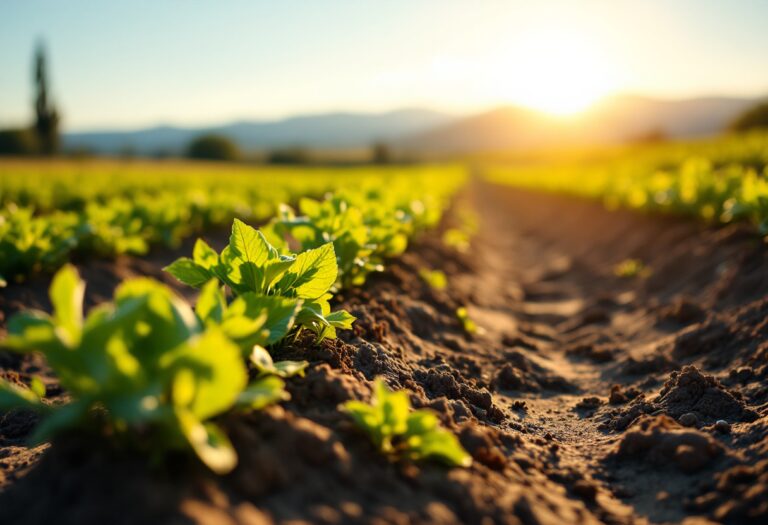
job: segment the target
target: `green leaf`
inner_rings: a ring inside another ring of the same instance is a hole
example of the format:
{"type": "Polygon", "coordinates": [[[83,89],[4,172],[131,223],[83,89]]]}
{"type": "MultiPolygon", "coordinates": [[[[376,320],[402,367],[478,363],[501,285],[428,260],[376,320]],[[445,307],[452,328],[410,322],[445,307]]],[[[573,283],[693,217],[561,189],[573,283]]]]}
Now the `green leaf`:
{"type": "Polygon", "coordinates": [[[470,467],[472,463],[472,458],[463,448],[456,437],[451,433],[443,429],[437,429],[409,439],[409,447],[414,459],[429,458],[438,460],[450,466],[470,467]]]}
{"type": "Polygon", "coordinates": [[[181,431],[201,461],[213,471],[218,474],[225,474],[232,471],[237,464],[237,455],[231,443],[225,434],[213,423],[204,424],[189,411],[183,410],[177,410],[177,416],[181,431]]]}
{"type": "Polygon", "coordinates": [[[458,440],[454,435],[440,427],[437,415],[428,410],[411,411],[407,391],[391,392],[381,379],[377,379],[374,386],[374,396],[370,405],[357,401],[348,401],[344,406],[355,422],[360,427],[368,434],[373,442],[382,452],[396,454],[412,460],[417,460],[429,458],[441,461],[451,466],[470,466],[471,458],[461,446],[458,440]]]}
{"type": "Polygon", "coordinates": [[[180,373],[190,375],[194,380],[194,394],[191,400],[185,399],[182,408],[188,410],[199,419],[203,420],[218,414],[232,406],[247,382],[247,375],[239,348],[227,338],[217,329],[209,328],[204,334],[185,343],[162,357],[163,361],[174,377],[180,373]]]}
{"type": "Polygon", "coordinates": [[[313,302],[305,302],[302,306],[297,316],[296,322],[303,325],[309,325],[315,323],[324,326],[330,326],[328,322],[327,322],[323,313],[321,305],[313,302]]]}
{"type": "Polygon", "coordinates": [[[321,207],[321,203],[316,200],[304,197],[299,200],[299,208],[303,214],[313,218],[317,217],[320,213],[321,207]]]}
{"type": "Polygon", "coordinates": [[[269,244],[263,234],[239,220],[234,218],[230,239],[228,264],[239,267],[242,283],[248,290],[256,292],[264,291],[266,276],[263,267],[267,261],[280,258],[277,251],[269,244]]]}
{"type": "Polygon", "coordinates": [[[266,349],[259,345],[254,345],[249,358],[251,362],[258,370],[263,371],[265,370],[270,371],[274,368],[274,363],[272,357],[266,349]]]}
{"type": "Polygon", "coordinates": [[[266,262],[263,268],[264,279],[265,285],[268,289],[275,285],[275,284],[293,264],[296,258],[292,257],[288,257],[280,256],[279,259],[266,262]]]}
{"type": "Polygon", "coordinates": [[[405,433],[406,436],[412,436],[422,434],[433,431],[439,427],[439,421],[435,413],[428,410],[418,410],[410,413],[407,420],[407,429],[405,433]]]}
{"type": "Polygon", "coordinates": [[[456,313],[457,318],[460,322],[465,332],[472,334],[479,333],[480,329],[474,320],[469,316],[468,309],[464,306],[457,308],[456,313]]]}
{"type": "Polygon", "coordinates": [[[237,404],[242,407],[254,410],[260,410],[270,405],[290,398],[289,394],[284,390],[284,383],[279,377],[273,376],[266,376],[255,381],[248,385],[246,389],[242,391],[238,398],[237,404]]]}
{"type": "Polygon", "coordinates": [[[186,257],[182,257],[162,269],[169,273],[182,283],[197,288],[209,281],[213,277],[213,273],[209,270],[186,257]]]}
{"type": "Polygon", "coordinates": [[[302,304],[301,300],[276,296],[268,296],[249,293],[240,295],[230,306],[226,316],[235,316],[240,315],[252,318],[267,314],[262,328],[268,330],[268,335],[262,345],[271,345],[283,339],[293,327],[296,316],[302,304]]]}
{"type": "Polygon", "coordinates": [[[261,375],[274,375],[284,378],[288,378],[297,375],[303,377],[305,369],[310,365],[307,361],[292,361],[286,360],[277,362],[273,362],[272,357],[266,349],[258,345],[254,345],[250,357],[251,362],[261,375]]]}
{"type": "Polygon", "coordinates": [[[358,425],[365,430],[370,431],[376,426],[380,424],[380,420],[378,412],[375,406],[356,400],[349,400],[344,405],[345,410],[350,414],[358,425]]]}
{"type": "Polygon", "coordinates": [[[37,397],[41,399],[46,396],[46,386],[38,376],[33,376],[30,382],[30,389],[37,397]]]}
{"type": "Polygon", "coordinates": [[[400,391],[394,392],[389,390],[383,380],[378,380],[375,385],[376,406],[380,409],[383,425],[387,430],[386,434],[393,435],[404,434],[407,430],[407,421],[410,408],[410,402],[406,391],[400,391]]]}
{"type": "Polygon", "coordinates": [[[338,269],[333,243],[327,243],[318,248],[305,251],[297,255],[295,260],[284,276],[275,287],[287,295],[293,295],[306,299],[317,299],[326,293],[336,281],[338,269]]]}
{"type": "Polygon", "coordinates": [[[193,249],[193,260],[196,265],[207,270],[212,270],[219,262],[219,257],[216,251],[211,248],[203,239],[197,239],[193,249]]]}
{"type": "Polygon", "coordinates": [[[351,329],[353,324],[357,317],[355,317],[345,310],[339,310],[329,314],[325,316],[326,321],[332,326],[336,328],[343,329],[351,329]]]}
{"type": "Polygon", "coordinates": [[[283,378],[287,378],[295,376],[304,377],[305,371],[309,365],[309,361],[300,361],[283,360],[274,363],[274,374],[283,378]]]}
{"type": "Polygon", "coordinates": [[[237,343],[241,350],[247,352],[254,344],[265,344],[270,332],[263,327],[266,321],[266,313],[263,313],[253,318],[242,315],[230,315],[229,310],[220,327],[221,329],[228,338],[237,343]]]}
{"type": "Polygon", "coordinates": [[[231,288],[235,291],[240,292],[248,291],[248,289],[240,286],[243,281],[240,268],[240,263],[238,258],[233,252],[232,248],[228,244],[222,251],[219,257],[220,263],[213,270],[216,276],[218,277],[231,288]]]}
{"type": "Polygon", "coordinates": [[[33,310],[29,310],[14,315],[8,322],[8,328],[9,336],[4,340],[0,342],[0,346],[19,352],[40,351],[46,353],[62,347],[62,343],[56,335],[53,321],[47,314],[33,310]]]}
{"type": "Polygon", "coordinates": [[[419,272],[420,277],[433,289],[442,290],[446,288],[448,284],[447,278],[444,272],[437,270],[420,269],[419,272]]]}
{"type": "Polygon", "coordinates": [[[49,290],[49,294],[54,313],[53,319],[56,326],[56,332],[68,346],[72,347],[78,344],[81,338],[83,321],[83,303],[85,284],[80,278],[75,268],[70,265],[65,265],[55,275],[49,290]]]}
{"type": "Polygon", "coordinates": [[[201,331],[201,324],[190,306],[165,285],[148,278],[135,278],[123,282],[115,292],[115,303],[118,310],[127,309],[126,319],[119,322],[122,329],[133,327],[130,331],[124,332],[124,336],[130,336],[129,343],[132,347],[132,353],[141,361],[155,361],[166,352],[189,340],[201,331]],[[132,317],[137,312],[139,317],[132,317]]]}
{"type": "Polygon", "coordinates": [[[34,390],[25,388],[11,383],[0,378],[0,411],[5,411],[20,408],[34,410],[38,410],[45,406],[40,402],[40,397],[34,390]]]}
{"type": "Polygon", "coordinates": [[[195,307],[195,311],[199,318],[206,324],[214,323],[221,324],[226,308],[226,301],[218,280],[214,278],[204,285],[202,288],[195,307]]]}

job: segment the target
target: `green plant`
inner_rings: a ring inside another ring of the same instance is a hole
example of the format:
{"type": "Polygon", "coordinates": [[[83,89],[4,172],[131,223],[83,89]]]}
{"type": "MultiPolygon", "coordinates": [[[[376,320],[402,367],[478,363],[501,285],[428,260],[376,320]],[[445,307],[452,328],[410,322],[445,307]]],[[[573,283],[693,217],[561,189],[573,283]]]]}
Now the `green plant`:
{"type": "Polygon", "coordinates": [[[290,332],[301,304],[300,300],[295,299],[246,293],[238,297],[228,306],[222,287],[217,279],[212,279],[202,287],[194,312],[205,325],[217,326],[233,341],[237,343],[244,355],[248,355],[250,362],[258,371],[261,376],[273,375],[285,378],[304,374],[308,361],[287,361],[273,362],[272,358],[264,346],[275,344],[281,340],[290,332]]]}
{"type": "Polygon", "coordinates": [[[248,375],[238,346],[227,337],[219,327],[201,323],[189,306],[162,284],[143,278],[126,281],[115,291],[114,302],[96,306],[84,319],[82,307],[85,285],[72,266],[64,266],[54,278],[49,291],[54,314],[28,310],[11,318],[8,324],[9,335],[1,344],[5,348],[19,352],[41,352],[70,396],[70,401],[59,405],[47,405],[39,388],[29,389],[0,380],[0,409],[25,408],[37,411],[42,417],[32,439],[40,442],[66,429],[99,422],[112,433],[145,432],[152,437],[141,441],[160,448],[191,447],[203,462],[217,473],[228,472],[236,463],[236,455],[225,434],[209,419],[235,407],[258,409],[286,397],[282,382],[276,377],[265,377],[247,385],[248,375]]]}
{"type": "Polygon", "coordinates": [[[318,248],[329,242],[333,244],[338,263],[338,287],[360,286],[370,272],[383,270],[384,259],[401,254],[407,247],[408,236],[411,226],[404,216],[397,218],[397,206],[381,203],[374,194],[365,193],[362,195],[330,195],[323,201],[306,198],[299,199],[300,216],[290,206],[282,206],[279,214],[265,229],[270,240],[283,249],[288,248],[288,238],[296,242],[301,250],[318,248]]]}
{"type": "Polygon", "coordinates": [[[457,228],[450,228],[445,231],[442,238],[443,244],[449,247],[453,248],[462,253],[468,252],[470,248],[470,234],[457,228]]]}
{"type": "Polygon", "coordinates": [[[650,276],[652,270],[646,266],[640,259],[629,259],[626,259],[614,266],[614,274],[619,277],[628,278],[636,277],[638,276],[644,278],[650,276]]]}
{"type": "Polygon", "coordinates": [[[737,221],[750,221],[761,236],[768,234],[768,132],[756,130],[709,139],[686,142],[672,142],[605,150],[555,156],[547,160],[486,168],[485,177],[492,182],[599,199],[610,209],[623,207],[657,213],[669,213],[694,217],[710,222],[730,223],[737,221]]]}
{"type": "Polygon", "coordinates": [[[464,306],[457,308],[456,312],[456,316],[461,324],[464,331],[469,334],[473,334],[480,333],[481,329],[476,323],[469,315],[468,309],[464,306]]]}
{"type": "Polygon", "coordinates": [[[366,432],[374,444],[381,452],[394,455],[399,458],[411,460],[434,459],[451,466],[470,466],[472,461],[468,453],[464,450],[456,437],[448,431],[440,427],[436,414],[428,410],[411,411],[409,398],[406,391],[391,392],[382,379],[376,379],[374,387],[374,396],[370,405],[359,401],[348,401],[344,406],[357,425],[366,432]]]}
{"type": "Polygon", "coordinates": [[[269,319],[272,308],[288,308],[292,305],[299,309],[294,318],[299,329],[309,329],[317,335],[318,340],[336,337],[336,329],[350,329],[355,318],[345,311],[331,312],[329,299],[333,296],[329,291],[336,280],[338,270],[333,244],[328,242],[318,248],[304,251],[295,256],[281,255],[267,240],[263,234],[239,220],[234,219],[229,245],[219,254],[199,238],[194,248],[193,258],[180,258],[164,269],[189,286],[200,287],[214,277],[229,287],[238,297],[228,308],[256,321],[263,314],[269,319]]]}
{"type": "Polygon", "coordinates": [[[432,289],[442,290],[446,288],[448,284],[447,276],[440,270],[430,270],[423,268],[419,270],[419,275],[425,283],[427,283],[432,289]]]}

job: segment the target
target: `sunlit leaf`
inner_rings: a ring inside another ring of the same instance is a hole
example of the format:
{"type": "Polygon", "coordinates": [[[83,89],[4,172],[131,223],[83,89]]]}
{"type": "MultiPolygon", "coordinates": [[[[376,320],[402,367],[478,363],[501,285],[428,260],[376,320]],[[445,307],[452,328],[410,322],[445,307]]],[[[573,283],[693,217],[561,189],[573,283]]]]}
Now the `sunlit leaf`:
{"type": "Polygon", "coordinates": [[[78,345],[81,335],[83,320],[83,301],[85,289],[85,284],[80,278],[75,267],[66,264],[54,277],[49,292],[51,302],[53,309],[57,333],[61,335],[65,343],[71,346],[78,345]]]}

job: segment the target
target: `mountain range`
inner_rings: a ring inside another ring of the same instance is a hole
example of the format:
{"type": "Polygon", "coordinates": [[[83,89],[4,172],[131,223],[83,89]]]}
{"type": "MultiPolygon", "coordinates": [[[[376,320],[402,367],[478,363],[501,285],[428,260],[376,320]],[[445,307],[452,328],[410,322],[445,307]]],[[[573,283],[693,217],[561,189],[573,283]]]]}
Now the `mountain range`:
{"type": "Polygon", "coordinates": [[[292,117],[273,121],[241,121],[217,126],[194,128],[162,126],[130,131],[119,131],[111,130],[64,133],[64,148],[71,149],[83,148],[100,153],[115,154],[129,148],[138,154],[151,154],[155,152],[181,153],[194,137],[211,133],[227,136],[245,151],[290,147],[304,147],[314,149],[339,149],[368,147],[374,142],[390,142],[404,136],[419,134],[446,124],[454,119],[452,115],[423,109],[405,109],[383,113],[346,113],[342,112],[292,117]]]}
{"type": "Polygon", "coordinates": [[[365,148],[376,142],[388,143],[398,150],[416,154],[455,154],[494,151],[511,151],[534,148],[620,143],[650,137],[691,138],[715,134],[722,131],[736,116],[759,101],[755,98],[711,97],[670,100],[628,95],[621,95],[605,99],[580,115],[566,118],[556,117],[525,108],[513,106],[498,107],[478,114],[461,116],[425,109],[406,109],[382,113],[332,113],[294,117],[272,121],[243,121],[217,126],[194,128],[163,126],[130,131],[109,130],[65,133],[64,144],[67,149],[86,149],[99,153],[116,154],[127,149],[145,155],[157,153],[180,154],[194,137],[209,133],[226,135],[246,151],[261,151],[274,148],[303,147],[316,150],[365,148]]]}

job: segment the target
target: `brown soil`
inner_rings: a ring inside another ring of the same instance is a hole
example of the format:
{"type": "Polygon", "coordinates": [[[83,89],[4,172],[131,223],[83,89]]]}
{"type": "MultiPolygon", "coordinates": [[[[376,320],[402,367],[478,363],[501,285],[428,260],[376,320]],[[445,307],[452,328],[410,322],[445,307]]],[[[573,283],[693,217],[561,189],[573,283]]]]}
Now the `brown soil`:
{"type": "MultiPolygon", "coordinates": [[[[218,478],[182,454],[152,464],[126,446],[109,445],[98,436],[70,435],[31,451],[21,446],[36,421],[28,414],[10,412],[0,417],[0,523],[297,523],[519,523],[523,524],[632,523],[768,523],[768,273],[768,248],[744,226],[716,228],[675,219],[605,211],[594,203],[474,183],[463,197],[481,214],[482,226],[469,255],[456,254],[428,235],[362,289],[345,293],[338,301],[358,317],[355,330],[318,347],[306,339],[277,350],[281,358],[307,358],[312,364],[306,378],[289,380],[292,401],[258,414],[223,418],[241,459],[233,474],[218,478]],[[376,453],[337,406],[349,398],[369,399],[374,377],[383,376],[392,387],[410,389],[414,406],[433,408],[476,460],[468,470],[394,463],[376,453]],[[618,278],[612,268],[626,258],[640,258],[653,272],[646,278],[618,278]],[[421,267],[442,269],[450,277],[447,291],[431,290],[417,275],[421,267]],[[464,335],[453,312],[465,304],[484,333],[464,335]]],[[[165,251],[150,258],[81,263],[90,305],[104,299],[121,278],[137,274],[161,275],[159,269],[178,254],[165,251]]],[[[27,383],[31,375],[44,374],[50,399],[65,397],[39,359],[0,354],[3,377],[27,383]]],[[[0,311],[5,316],[22,307],[45,306],[46,278],[11,287],[0,294],[0,311]]],[[[219,233],[209,240],[220,245],[225,236],[219,233]]]]}

